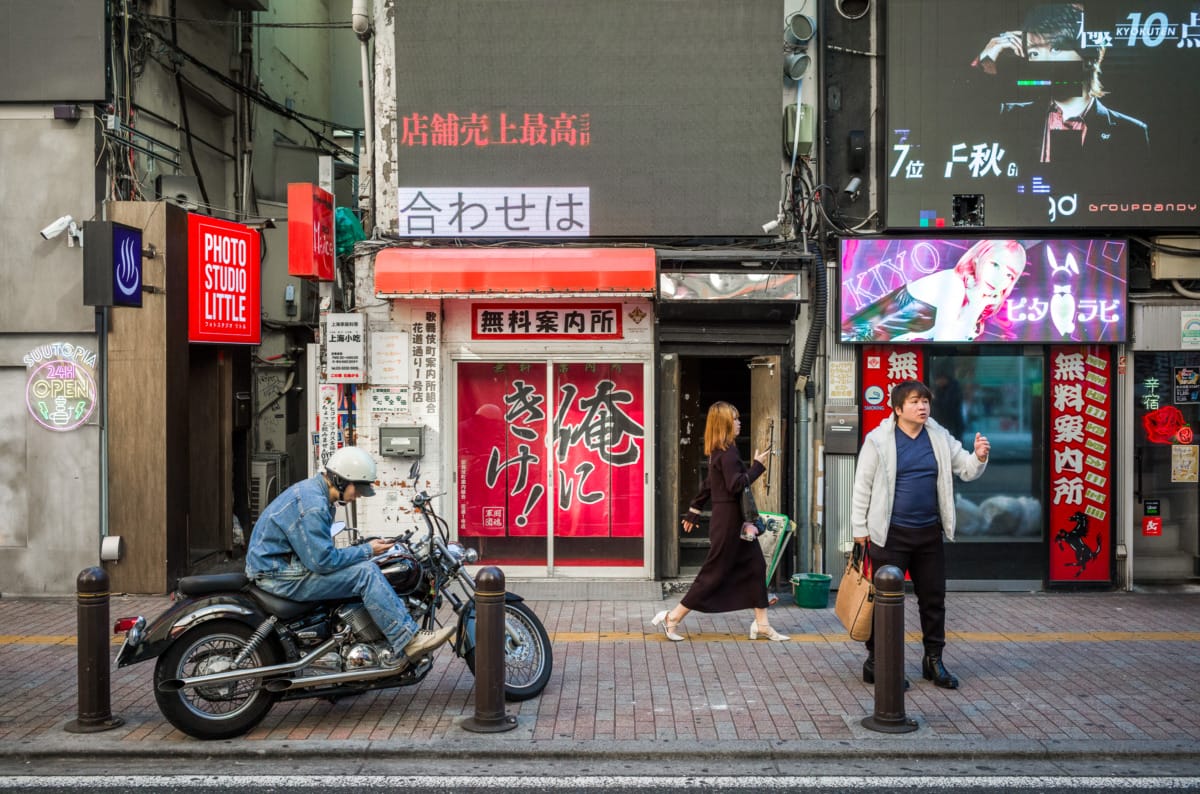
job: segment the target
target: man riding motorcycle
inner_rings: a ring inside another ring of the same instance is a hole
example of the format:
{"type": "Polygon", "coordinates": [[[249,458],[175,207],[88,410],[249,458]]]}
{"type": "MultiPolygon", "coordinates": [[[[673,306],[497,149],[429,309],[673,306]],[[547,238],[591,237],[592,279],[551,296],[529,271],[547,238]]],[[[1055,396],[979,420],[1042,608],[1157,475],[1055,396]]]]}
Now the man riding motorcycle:
{"type": "Polygon", "coordinates": [[[456,632],[453,624],[436,630],[421,630],[371,557],[391,549],[392,541],[380,539],[340,549],[334,546],[331,531],[337,503],[349,503],[374,494],[373,483],[376,478],[376,464],[371,455],[358,447],[348,446],[337,450],[327,462],[324,472],[290,486],[266,507],[254,526],[246,558],[246,575],[258,588],[294,601],[322,601],[358,595],[390,646],[379,650],[380,665],[387,668],[402,668],[410,657],[417,657],[439,646],[456,632]]]}

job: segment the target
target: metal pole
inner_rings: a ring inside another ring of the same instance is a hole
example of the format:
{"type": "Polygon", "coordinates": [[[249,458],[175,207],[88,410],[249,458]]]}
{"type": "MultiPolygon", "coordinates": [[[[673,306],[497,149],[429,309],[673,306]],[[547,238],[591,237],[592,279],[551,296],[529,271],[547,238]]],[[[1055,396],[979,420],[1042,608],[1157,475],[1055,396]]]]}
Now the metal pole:
{"type": "Polygon", "coordinates": [[[896,566],[884,565],[876,571],[874,579],[876,593],[873,607],[875,663],[874,713],[860,721],[865,728],[886,733],[907,733],[917,730],[918,724],[906,717],[904,703],[903,643],[904,639],[904,572],[896,566]]]}
{"type": "Polygon", "coordinates": [[[475,715],[463,721],[461,726],[467,730],[481,733],[502,732],[517,728],[517,717],[506,715],[504,701],[505,654],[505,576],[498,567],[490,566],[481,569],[476,577],[475,658],[475,715]]]}
{"type": "Polygon", "coordinates": [[[77,614],[78,698],[77,719],[67,723],[64,730],[74,733],[90,733],[113,729],[123,724],[123,719],[112,715],[110,705],[109,602],[109,577],[102,567],[92,567],[82,570],[77,578],[77,614]]]}

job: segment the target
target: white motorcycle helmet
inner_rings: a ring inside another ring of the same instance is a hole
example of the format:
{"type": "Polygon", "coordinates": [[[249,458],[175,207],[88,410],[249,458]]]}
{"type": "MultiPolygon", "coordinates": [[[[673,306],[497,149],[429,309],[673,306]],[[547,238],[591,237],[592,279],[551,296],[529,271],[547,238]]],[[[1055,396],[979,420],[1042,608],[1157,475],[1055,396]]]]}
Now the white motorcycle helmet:
{"type": "Polygon", "coordinates": [[[373,483],[377,476],[376,461],[367,451],[355,446],[345,446],[335,452],[325,465],[325,471],[333,486],[339,490],[339,496],[343,496],[344,489],[351,483],[355,484],[359,496],[366,497],[374,495],[373,483]]]}

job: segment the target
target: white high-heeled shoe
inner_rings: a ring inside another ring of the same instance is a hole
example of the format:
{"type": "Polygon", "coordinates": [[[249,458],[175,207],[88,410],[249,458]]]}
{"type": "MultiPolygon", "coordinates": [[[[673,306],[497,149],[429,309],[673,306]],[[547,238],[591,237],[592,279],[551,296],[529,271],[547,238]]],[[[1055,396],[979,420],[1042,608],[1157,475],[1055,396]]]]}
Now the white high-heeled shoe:
{"type": "Polygon", "coordinates": [[[773,641],[786,641],[790,640],[790,636],[782,634],[773,629],[770,625],[763,627],[755,621],[750,625],[749,636],[749,640],[757,640],[761,634],[764,638],[773,641]]]}
{"type": "Polygon", "coordinates": [[[684,641],[685,637],[678,634],[675,630],[680,623],[669,619],[670,610],[663,610],[655,615],[651,622],[655,626],[663,624],[666,638],[671,641],[676,642],[684,641]]]}

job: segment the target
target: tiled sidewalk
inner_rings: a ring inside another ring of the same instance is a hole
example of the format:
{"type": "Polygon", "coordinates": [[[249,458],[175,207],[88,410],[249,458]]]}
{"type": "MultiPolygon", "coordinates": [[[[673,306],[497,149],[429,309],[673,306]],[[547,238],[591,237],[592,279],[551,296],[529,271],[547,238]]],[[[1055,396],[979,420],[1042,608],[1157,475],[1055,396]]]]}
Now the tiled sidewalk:
{"type": "MultiPolygon", "coordinates": [[[[807,610],[785,601],[772,609],[772,625],[794,637],[787,643],[745,640],[752,614],[692,615],[683,625],[691,641],[670,644],[647,623],[664,602],[531,602],[553,637],[555,672],[541,697],[507,707],[518,719],[518,730],[499,736],[544,747],[602,748],[631,743],[721,744],[819,742],[848,746],[880,743],[881,735],[868,733],[857,724],[874,710],[873,689],[860,681],[862,646],[847,640],[831,610],[807,610]]],[[[913,737],[984,745],[1011,742],[1094,746],[1098,752],[1119,742],[1146,743],[1146,747],[1200,747],[1200,594],[1000,594],[950,593],[946,664],[964,683],[959,691],[943,691],[920,679],[916,603],[907,599],[907,673],[914,685],[906,697],[906,711],[922,725],[913,737]]],[[[99,735],[66,734],[62,726],[76,715],[75,599],[1,599],[0,604],[0,752],[51,737],[62,752],[86,752],[97,743],[119,749],[203,745],[175,730],[159,715],[150,686],[153,662],[111,672],[111,707],[125,724],[99,735]]],[[[406,747],[449,738],[460,746],[471,740],[456,721],[473,713],[473,679],[464,663],[443,648],[426,680],[414,688],[383,690],[340,701],[302,700],[278,704],[246,741],[321,744],[368,741],[406,747]]],[[[156,615],[167,603],[165,598],[113,597],[110,617],[132,614],[156,615]]]]}

